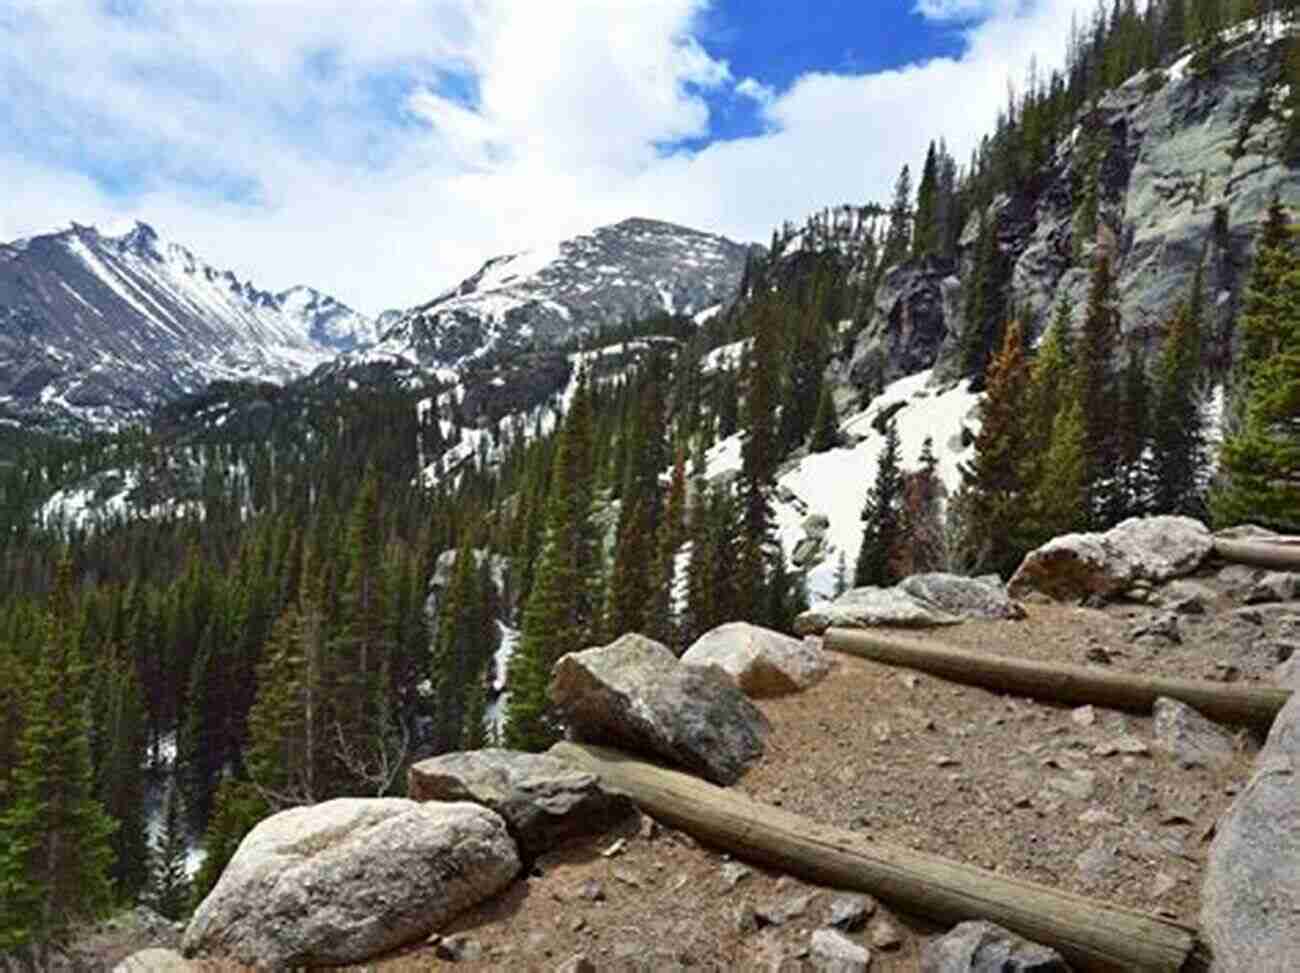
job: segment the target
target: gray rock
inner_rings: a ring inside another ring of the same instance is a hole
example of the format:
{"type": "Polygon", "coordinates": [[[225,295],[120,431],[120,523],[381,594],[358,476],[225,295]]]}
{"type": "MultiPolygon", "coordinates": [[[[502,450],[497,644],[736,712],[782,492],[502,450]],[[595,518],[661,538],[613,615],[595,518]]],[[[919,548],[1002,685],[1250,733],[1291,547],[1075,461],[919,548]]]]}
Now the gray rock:
{"type": "Polygon", "coordinates": [[[1134,627],[1129,634],[1129,638],[1148,642],[1180,644],[1182,639],[1177,615],[1171,612],[1167,612],[1156,616],[1134,627]]]}
{"type": "Polygon", "coordinates": [[[476,962],[482,959],[483,951],[481,942],[463,933],[441,938],[435,946],[435,953],[439,958],[455,962],[476,962]]]}
{"type": "Polygon", "coordinates": [[[1293,655],[1274,670],[1272,681],[1277,685],[1294,690],[1300,694],[1300,655],[1293,655]]]}
{"type": "Polygon", "coordinates": [[[609,645],[563,656],[554,667],[549,694],[577,738],[624,746],[635,752],[662,757],[724,786],[735,782],[746,768],[762,755],[770,726],[765,717],[719,668],[682,665],[665,646],[638,634],[627,634],[609,645]]]}
{"type": "Polygon", "coordinates": [[[416,763],[408,770],[408,797],[417,801],[469,801],[489,808],[502,816],[523,857],[532,859],[574,836],[600,833],[635,809],[627,797],[605,791],[596,777],[551,756],[496,749],[447,754],[416,763]]]}
{"type": "Polygon", "coordinates": [[[149,948],[137,952],[119,962],[113,969],[112,973],[195,973],[198,969],[197,965],[187,960],[179,953],[171,949],[149,948]]]}
{"type": "Polygon", "coordinates": [[[1056,951],[1025,939],[988,921],[968,921],[957,925],[949,933],[926,944],[921,953],[921,973],[1069,973],[1070,968],[1056,951]]]}
{"type": "Polygon", "coordinates": [[[1216,970],[1225,973],[1293,969],[1300,952],[1300,723],[1300,692],[1281,709],[1257,758],[1251,780],[1219,823],[1209,853],[1202,889],[1201,932],[1213,949],[1216,970]]]}
{"type": "Polygon", "coordinates": [[[872,921],[868,936],[872,946],[880,950],[891,951],[900,947],[903,942],[903,936],[896,924],[886,916],[881,916],[872,921]]]}
{"type": "Polygon", "coordinates": [[[585,954],[576,954],[556,967],[554,973],[597,973],[597,968],[585,954]]]}
{"type": "Polygon", "coordinates": [[[731,622],[713,629],[696,640],[681,657],[682,665],[714,665],[726,672],[746,696],[757,697],[779,695],[801,691],[819,682],[831,669],[831,659],[816,643],[795,638],[745,622],[731,622]]]}
{"type": "Polygon", "coordinates": [[[724,864],[721,870],[723,882],[728,889],[733,889],[739,884],[753,874],[752,869],[738,862],[729,862],[724,864]]]}
{"type": "Polygon", "coordinates": [[[782,925],[792,919],[804,915],[816,896],[815,892],[803,892],[772,899],[755,906],[755,912],[760,925],[782,925]]]}
{"type": "Polygon", "coordinates": [[[1008,593],[1015,599],[1035,590],[1061,600],[1114,596],[1142,581],[1160,583],[1194,571],[1211,550],[1213,539],[1204,524],[1190,518],[1173,516],[1130,518],[1105,533],[1082,533],[1062,535],[1028,554],[1008,584],[1008,593]]]}
{"type": "Polygon", "coordinates": [[[1290,601],[1300,598],[1300,575],[1292,572],[1269,572],[1256,581],[1246,594],[1244,599],[1247,604],[1259,604],[1290,601]]]}
{"type": "Polygon", "coordinates": [[[867,969],[871,961],[871,955],[868,949],[854,942],[836,930],[830,929],[815,930],[810,938],[809,959],[814,969],[828,973],[858,973],[867,969]]]}
{"type": "Polygon", "coordinates": [[[1231,763],[1235,755],[1234,740],[1227,732],[1186,704],[1168,697],[1159,697],[1153,707],[1154,747],[1171,755],[1179,767],[1220,767],[1231,763]]]}
{"type": "Polygon", "coordinates": [[[1210,586],[1193,581],[1182,579],[1169,582],[1158,592],[1158,601],[1166,609],[1180,615],[1201,615],[1206,613],[1208,607],[1217,601],[1217,593],[1210,586]]]}
{"type": "Polygon", "coordinates": [[[827,922],[832,927],[851,932],[862,928],[870,916],[876,912],[877,904],[874,899],[867,895],[845,894],[837,896],[831,903],[827,922]]]}
{"type": "Polygon", "coordinates": [[[403,799],[341,799],[281,812],[259,823],[245,838],[214,889],[202,903],[186,928],[182,948],[185,956],[235,961],[266,970],[302,965],[337,965],[359,962],[427,935],[459,912],[502,890],[521,868],[517,850],[500,815],[471,803],[419,803],[403,799]]]}
{"type": "Polygon", "coordinates": [[[967,619],[1019,619],[1025,616],[1023,608],[1008,597],[1004,586],[999,582],[994,583],[985,578],[975,578],[943,573],[927,573],[909,576],[897,586],[913,598],[940,611],[967,619]]]}
{"type": "Polygon", "coordinates": [[[921,602],[898,588],[863,587],[848,590],[832,601],[815,606],[795,617],[794,631],[799,635],[820,634],[830,627],[861,628],[883,626],[922,628],[958,624],[963,620],[959,617],[921,602]]]}

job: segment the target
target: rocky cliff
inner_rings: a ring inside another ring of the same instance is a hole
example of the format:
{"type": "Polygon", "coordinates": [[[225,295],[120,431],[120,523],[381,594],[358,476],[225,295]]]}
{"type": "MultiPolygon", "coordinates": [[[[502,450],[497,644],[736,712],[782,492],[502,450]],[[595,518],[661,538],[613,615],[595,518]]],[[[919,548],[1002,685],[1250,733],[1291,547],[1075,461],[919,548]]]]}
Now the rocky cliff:
{"type": "MultiPolygon", "coordinates": [[[[1058,299],[1067,301],[1078,323],[1085,307],[1094,238],[1077,239],[1086,167],[1097,166],[1099,234],[1111,247],[1124,332],[1150,346],[1176,303],[1187,295],[1198,263],[1204,258],[1205,295],[1211,311],[1209,365],[1222,370],[1230,357],[1232,320],[1241,299],[1256,234],[1274,195],[1285,205],[1300,206],[1300,171],[1283,158],[1286,39],[1279,32],[1261,33],[1247,25],[1224,34],[1223,48],[1213,61],[1188,51],[1162,70],[1140,72],[1078,116],[1072,133],[1058,144],[1046,169],[1021,193],[997,197],[986,214],[995,227],[999,249],[1011,266],[1010,291],[1032,338],[1042,332],[1058,299]]],[[[934,364],[937,381],[957,379],[962,365],[957,351],[965,325],[959,294],[972,266],[978,218],[972,217],[962,236],[959,263],[909,262],[886,271],[852,355],[849,377],[859,387],[869,379],[888,382],[934,364]]]]}

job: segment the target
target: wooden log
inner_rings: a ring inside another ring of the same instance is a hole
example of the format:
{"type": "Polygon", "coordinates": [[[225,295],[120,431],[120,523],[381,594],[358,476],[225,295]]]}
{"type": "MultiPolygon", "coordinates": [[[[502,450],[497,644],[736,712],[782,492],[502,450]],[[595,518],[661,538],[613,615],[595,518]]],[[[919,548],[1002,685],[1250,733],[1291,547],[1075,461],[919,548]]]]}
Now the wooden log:
{"type": "Polygon", "coordinates": [[[1231,684],[1111,671],[1099,668],[1008,657],[947,646],[934,641],[905,638],[871,631],[829,628],[824,635],[824,648],[886,664],[920,670],[953,681],[1033,698],[1074,705],[1092,704],[1149,714],[1157,697],[1166,696],[1185,702],[1209,718],[1223,722],[1253,726],[1266,731],[1291,694],[1291,690],[1263,685],[1231,684]]]}
{"type": "Polygon", "coordinates": [[[1289,571],[1300,571],[1300,538],[1287,537],[1268,541],[1259,541],[1215,539],[1213,543],[1214,553],[1225,560],[1262,568],[1289,571]]]}
{"type": "Polygon", "coordinates": [[[605,786],[626,794],[650,815],[715,847],[818,884],[870,893],[897,909],[944,924],[987,918],[1031,940],[1056,948],[1077,970],[1114,971],[1177,971],[1205,967],[1193,930],[1179,924],[921,852],[866,839],[861,835],[823,825],[690,776],[599,746],[564,742],[551,747],[550,754],[596,774],[605,786]]]}

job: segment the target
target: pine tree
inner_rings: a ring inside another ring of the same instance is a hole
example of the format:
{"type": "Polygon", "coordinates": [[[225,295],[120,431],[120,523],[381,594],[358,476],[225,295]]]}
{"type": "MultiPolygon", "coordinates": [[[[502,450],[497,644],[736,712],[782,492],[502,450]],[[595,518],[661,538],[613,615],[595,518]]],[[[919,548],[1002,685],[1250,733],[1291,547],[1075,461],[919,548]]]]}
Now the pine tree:
{"type": "Polygon", "coordinates": [[[61,938],[75,918],[99,915],[112,901],[110,837],[115,825],[94,796],[85,687],[85,669],[77,644],[72,601],[72,566],[65,553],[46,612],[43,642],[25,706],[23,731],[18,748],[18,761],[10,787],[12,800],[0,815],[0,953],[61,938]]]}
{"type": "MultiPolygon", "coordinates": [[[[1201,478],[1206,465],[1203,411],[1201,407],[1201,349],[1199,316],[1192,302],[1181,302],[1168,325],[1157,366],[1152,421],[1152,508],[1154,512],[1204,517],[1204,500],[1201,489],[1201,478]]],[[[1200,270],[1196,276],[1199,285],[1200,270]]]]}
{"type": "Polygon", "coordinates": [[[933,450],[933,437],[928,435],[923,442],[919,469],[904,474],[902,486],[900,540],[896,559],[900,576],[941,570],[944,562],[944,541],[941,511],[943,483],[938,476],[938,462],[933,450]]]}
{"type": "Polygon", "coordinates": [[[940,248],[940,228],[938,223],[939,193],[939,161],[935,143],[930,141],[918,189],[912,245],[912,254],[915,259],[938,254],[940,248]]]}
{"type": "Polygon", "coordinates": [[[890,217],[881,260],[882,267],[889,267],[904,261],[910,252],[912,203],[912,187],[909,167],[905,163],[895,184],[893,199],[890,210],[890,217]]]}
{"type": "Polygon", "coordinates": [[[1261,235],[1250,284],[1238,324],[1241,334],[1241,349],[1234,378],[1233,410],[1235,422],[1224,439],[1220,454],[1221,477],[1210,500],[1215,522],[1226,525],[1247,520],[1290,532],[1300,528],[1300,411],[1300,259],[1293,250],[1285,213],[1276,199],[1261,235]]]}
{"type": "Polygon", "coordinates": [[[182,807],[182,797],[174,782],[169,782],[164,801],[164,820],[163,827],[153,846],[153,869],[150,903],[155,911],[174,922],[182,919],[189,911],[192,893],[186,868],[187,854],[187,838],[182,807]]]}
{"type": "Polygon", "coordinates": [[[978,571],[993,571],[1009,577],[1027,550],[1022,532],[1024,489],[1021,468],[1025,447],[1024,409],[1029,375],[1025,361],[1021,324],[1014,319],[1007,327],[1000,350],[988,367],[987,393],[980,407],[981,427],[975,441],[973,460],[961,469],[963,481],[959,501],[967,533],[963,540],[967,558],[978,571]]]}
{"type": "Polygon", "coordinates": [[[1101,249],[1094,265],[1078,354],[1077,385],[1085,438],[1085,509],[1090,527],[1103,528],[1113,525],[1106,517],[1119,506],[1113,498],[1121,486],[1115,474],[1119,460],[1117,431],[1118,423],[1116,386],[1112,355],[1120,334],[1118,315],[1114,308],[1109,254],[1101,249]]]}
{"type": "Polygon", "coordinates": [[[815,453],[826,452],[838,446],[838,419],[829,382],[822,385],[816,416],[813,425],[813,433],[809,451],[815,453]]]}
{"type": "Polygon", "coordinates": [[[856,587],[871,586],[889,587],[899,580],[895,564],[896,549],[902,538],[901,508],[903,483],[900,465],[900,449],[896,420],[891,417],[885,428],[885,444],[877,459],[875,480],[867,493],[862,513],[864,524],[863,536],[856,563],[854,583],[856,587]]]}
{"type": "Polygon", "coordinates": [[[1133,345],[1123,372],[1118,421],[1116,429],[1117,488],[1111,492],[1111,507],[1106,518],[1108,522],[1118,522],[1130,516],[1141,516],[1149,512],[1152,498],[1149,451],[1151,441],[1149,424],[1150,406],[1150,386],[1141,352],[1133,345]]]}
{"type": "Polygon", "coordinates": [[[228,778],[218,787],[212,817],[202,841],[204,858],[193,881],[193,905],[197,907],[217,883],[243,839],[271,811],[255,788],[247,782],[228,778]]]}
{"type": "Polygon", "coordinates": [[[148,846],[145,821],[143,768],[146,749],[146,722],[144,701],[130,661],[113,646],[108,646],[92,684],[92,713],[94,717],[92,753],[96,797],[117,826],[110,840],[114,861],[110,874],[117,895],[129,901],[134,899],[148,882],[148,846]]]}
{"type": "Polygon", "coordinates": [[[964,371],[973,378],[972,389],[981,390],[988,361],[997,340],[997,333],[1005,314],[1006,268],[997,240],[996,219],[989,219],[981,211],[975,249],[974,265],[966,282],[963,297],[964,327],[961,339],[961,348],[964,371]]]}
{"type": "Polygon", "coordinates": [[[685,509],[686,501],[685,452],[679,452],[674,463],[663,520],[660,524],[655,564],[652,574],[652,602],[647,627],[648,634],[670,647],[679,643],[678,625],[674,608],[674,590],[676,583],[676,564],[678,552],[686,537],[685,509]]]}
{"type": "Polygon", "coordinates": [[[753,323],[754,339],[746,381],[746,433],[742,448],[741,484],[744,525],[740,545],[736,584],[738,618],[751,620],[761,616],[772,525],[772,512],[768,494],[777,466],[776,406],[780,384],[779,374],[780,333],[783,311],[769,301],[757,306],[753,323]]]}

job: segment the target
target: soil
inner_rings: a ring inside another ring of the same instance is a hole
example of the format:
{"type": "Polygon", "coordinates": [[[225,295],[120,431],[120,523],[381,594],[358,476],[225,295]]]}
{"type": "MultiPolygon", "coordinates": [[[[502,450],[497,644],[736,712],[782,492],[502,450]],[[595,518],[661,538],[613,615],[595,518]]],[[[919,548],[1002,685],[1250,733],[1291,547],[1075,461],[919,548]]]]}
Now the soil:
{"type": "MultiPolygon", "coordinates": [[[[1150,715],[1057,706],[969,687],[847,656],[839,656],[825,681],[798,695],[757,701],[773,725],[766,756],[736,786],[756,799],[872,837],[1196,926],[1202,870],[1215,823],[1246,782],[1261,740],[1244,730],[1235,732],[1236,757],[1221,769],[1181,768],[1155,745],[1150,715]],[[1144,753],[1109,752],[1122,736],[1138,740],[1144,753]]],[[[810,936],[825,925],[838,892],[735,861],[643,816],[599,838],[576,841],[544,857],[504,895],[463,914],[439,934],[450,945],[471,938],[470,955],[453,963],[439,956],[438,938],[355,970],[554,970],[581,955],[597,970],[806,969],[810,936]],[[782,923],[757,927],[754,915],[791,902],[804,908],[782,923]]],[[[1166,610],[1140,602],[1088,608],[1051,603],[1026,605],[1027,617],[1019,621],[967,623],[931,633],[938,640],[983,651],[1084,664],[1202,679],[1268,680],[1280,646],[1300,637],[1300,603],[1242,607],[1239,580],[1210,571],[1197,578],[1210,596],[1205,615],[1178,615],[1179,642],[1134,633],[1166,610]]],[[[923,942],[940,931],[874,903],[872,919],[848,937],[872,950],[872,971],[917,971],[923,942]]]]}

